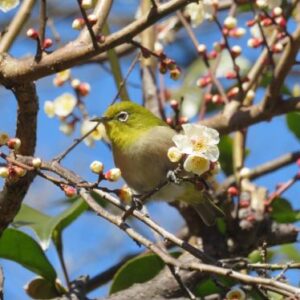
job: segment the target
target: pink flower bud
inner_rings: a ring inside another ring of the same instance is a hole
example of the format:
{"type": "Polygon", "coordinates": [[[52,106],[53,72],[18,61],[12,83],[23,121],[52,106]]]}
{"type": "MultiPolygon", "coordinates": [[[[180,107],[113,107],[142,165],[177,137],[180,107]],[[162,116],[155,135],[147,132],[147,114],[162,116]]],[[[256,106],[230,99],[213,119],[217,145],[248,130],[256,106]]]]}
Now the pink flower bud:
{"type": "Polygon", "coordinates": [[[7,145],[10,149],[17,150],[20,148],[21,144],[21,140],[17,138],[11,138],[7,141],[7,145]]]}
{"type": "Polygon", "coordinates": [[[230,71],[228,71],[225,76],[227,79],[236,79],[237,77],[237,76],[236,72],[230,71]]]}
{"type": "Polygon", "coordinates": [[[90,92],[90,85],[88,83],[84,82],[82,84],[81,82],[77,88],[78,91],[81,96],[87,96],[90,92]]]}
{"type": "Polygon", "coordinates": [[[28,29],[26,33],[27,37],[31,38],[32,39],[37,39],[39,36],[38,32],[33,28],[29,28],[31,29],[28,29]]]}
{"type": "Polygon", "coordinates": [[[107,172],[105,173],[104,177],[109,181],[117,181],[119,180],[121,176],[121,172],[120,169],[116,168],[113,168],[111,169],[107,172]]]}
{"type": "Polygon", "coordinates": [[[67,197],[72,197],[76,195],[77,193],[76,187],[75,189],[74,187],[67,185],[63,185],[62,188],[64,192],[67,197]]]}
{"type": "Polygon", "coordinates": [[[209,52],[208,57],[208,59],[214,59],[218,56],[218,52],[215,50],[211,50],[213,51],[209,52]]]}
{"type": "Polygon", "coordinates": [[[246,23],[247,26],[250,27],[254,26],[256,24],[256,20],[254,19],[250,20],[249,19],[246,23]]]}
{"type": "Polygon", "coordinates": [[[236,45],[231,48],[231,52],[235,58],[236,57],[237,57],[241,54],[242,50],[240,46],[238,45],[236,45]]]}
{"type": "Polygon", "coordinates": [[[46,38],[43,43],[43,49],[45,49],[50,48],[53,44],[53,43],[52,39],[48,38],[46,38]]]}
{"type": "Polygon", "coordinates": [[[278,24],[281,28],[285,28],[286,26],[286,19],[284,17],[280,16],[281,17],[277,17],[275,20],[276,24],[278,24]]]}
{"type": "Polygon", "coordinates": [[[233,197],[233,196],[237,196],[239,193],[238,189],[236,187],[232,186],[228,188],[227,191],[228,194],[233,197]]]}
{"type": "Polygon", "coordinates": [[[199,44],[197,48],[198,53],[201,54],[205,54],[207,49],[205,44],[199,44]]]}
{"type": "Polygon", "coordinates": [[[170,106],[171,106],[173,110],[178,110],[179,106],[179,104],[177,100],[173,99],[171,100],[170,101],[170,106]]]}
{"type": "Polygon", "coordinates": [[[263,40],[259,38],[250,38],[247,43],[248,47],[252,48],[256,48],[260,47],[263,43],[263,40]]]}
{"type": "Polygon", "coordinates": [[[91,25],[97,24],[96,23],[98,19],[96,15],[92,14],[88,15],[88,20],[91,25]]]}
{"type": "Polygon", "coordinates": [[[73,20],[72,24],[72,28],[76,30],[80,30],[85,26],[85,22],[83,18],[77,18],[73,20]]]}

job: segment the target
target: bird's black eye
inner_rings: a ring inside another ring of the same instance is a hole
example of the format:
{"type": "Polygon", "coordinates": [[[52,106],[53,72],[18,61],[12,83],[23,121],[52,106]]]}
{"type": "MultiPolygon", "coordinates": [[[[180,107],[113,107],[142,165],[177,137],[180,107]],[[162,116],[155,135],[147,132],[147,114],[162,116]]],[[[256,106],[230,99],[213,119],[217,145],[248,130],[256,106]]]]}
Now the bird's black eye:
{"type": "Polygon", "coordinates": [[[122,122],[126,122],[128,119],[129,115],[126,111],[122,111],[117,115],[117,119],[122,122]]]}

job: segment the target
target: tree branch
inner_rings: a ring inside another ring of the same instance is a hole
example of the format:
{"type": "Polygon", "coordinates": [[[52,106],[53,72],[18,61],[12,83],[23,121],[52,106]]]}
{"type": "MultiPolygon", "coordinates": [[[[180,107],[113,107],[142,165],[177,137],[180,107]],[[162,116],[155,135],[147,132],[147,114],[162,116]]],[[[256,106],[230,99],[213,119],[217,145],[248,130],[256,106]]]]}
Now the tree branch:
{"type": "Polygon", "coordinates": [[[46,55],[38,62],[35,61],[33,57],[21,59],[17,59],[7,56],[0,57],[0,83],[7,85],[11,84],[14,82],[24,82],[33,81],[46,76],[71,67],[81,62],[89,59],[96,55],[122,44],[130,41],[135,36],[159,20],[171,13],[185,6],[191,2],[191,0],[172,0],[160,5],[154,13],[150,13],[142,17],[116,32],[107,37],[103,43],[98,45],[98,50],[94,49],[91,43],[86,44],[81,42],[80,40],[74,41],[48,55],[46,55]]]}
{"type": "Polygon", "coordinates": [[[6,33],[1,37],[0,42],[0,53],[8,51],[16,38],[22,29],[25,23],[29,17],[32,9],[34,5],[36,2],[36,0],[24,0],[18,11],[16,15],[12,20],[12,21],[9,26],[6,33]]]}
{"type": "MultiPolygon", "coordinates": [[[[214,116],[205,120],[201,121],[201,124],[214,128],[220,132],[220,134],[227,134],[240,129],[245,128],[251,125],[261,122],[266,121],[270,121],[273,117],[285,114],[289,112],[296,111],[300,111],[300,97],[294,97],[296,98],[291,98],[284,101],[270,110],[266,110],[259,104],[248,107],[244,107],[239,110],[235,111],[234,110],[232,114],[229,109],[214,116]]],[[[230,106],[232,102],[228,103],[228,107],[230,106]]]]}
{"type": "MultiPolygon", "coordinates": [[[[22,142],[21,147],[18,152],[23,155],[33,155],[35,150],[36,140],[38,101],[35,86],[32,82],[20,85],[16,85],[13,90],[18,102],[18,107],[17,124],[16,135],[22,142]]],[[[28,172],[25,176],[21,178],[16,182],[11,182],[7,179],[3,189],[0,193],[0,235],[4,229],[8,226],[18,212],[22,201],[34,177],[33,172],[28,172]]]]}

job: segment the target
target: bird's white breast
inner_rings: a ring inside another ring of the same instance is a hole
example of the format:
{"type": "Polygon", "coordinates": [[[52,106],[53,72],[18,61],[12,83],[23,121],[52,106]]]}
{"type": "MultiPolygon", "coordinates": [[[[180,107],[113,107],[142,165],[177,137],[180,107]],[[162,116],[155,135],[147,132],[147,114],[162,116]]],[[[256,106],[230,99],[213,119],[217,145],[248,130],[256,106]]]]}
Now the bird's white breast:
{"type": "Polygon", "coordinates": [[[114,158],[116,166],[121,169],[122,175],[127,184],[138,193],[145,193],[151,191],[166,179],[167,172],[175,167],[177,165],[170,162],[167,156],[167,152],[170,147],[174,146],[172,138],[176,132],[171,128],[164,126],[157,126],[147,131],[140,139],[126,150],[117,149],[113,149],[114,158]]]}

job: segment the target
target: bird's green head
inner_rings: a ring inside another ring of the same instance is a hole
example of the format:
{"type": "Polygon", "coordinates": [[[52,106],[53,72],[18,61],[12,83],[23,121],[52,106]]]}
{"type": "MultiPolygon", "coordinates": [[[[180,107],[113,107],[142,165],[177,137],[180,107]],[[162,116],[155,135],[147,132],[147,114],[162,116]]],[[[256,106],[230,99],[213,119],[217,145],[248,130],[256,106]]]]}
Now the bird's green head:
{"type": "Polygon", "coordinates": [[[156,126],[167,126],[167,124],[144,107],[130,101],[123,101],[114,104],[109,107],[106,111],[101,119],[105,127],[106,133],[108,138],[111,142],[113,147],[123,148],[129,146],[133,144],[145,133],[150,129],[156,126]]]}

